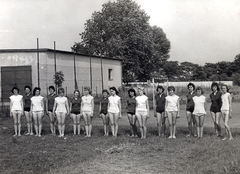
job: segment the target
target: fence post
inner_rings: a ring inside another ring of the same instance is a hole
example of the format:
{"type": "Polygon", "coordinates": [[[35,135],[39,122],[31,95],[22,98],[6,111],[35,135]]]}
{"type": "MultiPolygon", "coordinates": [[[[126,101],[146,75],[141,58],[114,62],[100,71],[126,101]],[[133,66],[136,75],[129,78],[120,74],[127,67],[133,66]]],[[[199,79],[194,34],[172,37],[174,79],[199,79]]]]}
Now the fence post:
{"type": "Polygon", "coordinates": [[[98,96],[97,89],[97,85],[96,88],[96,96],[98,96]]]}

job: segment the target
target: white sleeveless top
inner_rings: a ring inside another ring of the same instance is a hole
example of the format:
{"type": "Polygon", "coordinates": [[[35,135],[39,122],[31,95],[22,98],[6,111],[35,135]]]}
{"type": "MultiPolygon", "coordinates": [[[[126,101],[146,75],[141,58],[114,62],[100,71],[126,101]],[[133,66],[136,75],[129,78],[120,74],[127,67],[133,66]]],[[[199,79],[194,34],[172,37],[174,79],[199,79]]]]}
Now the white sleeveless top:
{"type": "Polygon", "coordinates": [[[229,107],[230,107],[229,103],[230,103],[229,99],[229,95],[231,97],[230,93],[227,92],[227,93],[221,95],[222,103],[221,111],[229,111],[229,107]]]}
{"type": "Polygon", "coordinates": [[[55,113],[56,112],[62,112],[66,113],[67,112],[65,102],[66,104],[67,99],[64,95],[63,97],[56,97],[55,100],[56,104],[57,104],[55,113]]]}
{"type": "Polygon", "coordinates": [[[137,96],[136,99],[137,104],[136,111],[149,111],[147,110],[146,101],[148,98],[146,95],[141,95],[143,96],[137,96]]]}
{"type": "Polygon", "coordinates": [[[119,113],[120,112],[118,104],[118,102],[120,99],[120,97],[116,95],[115,96],[111,96],[108,98],[109,102],[109,105],[108,112],[113,113],[119,113]]]}
{"type": "Polygon", "coordinates": [[[92,112],[93,111],[92,106],[92,100],[94,97],[90,95],[86,96],[83,96],[82,99],[82,111],[88,112],[92,112]]]}
{"type": "Polygon", "coordinates": [[[43,105],[42,107],[41,103],[44,97],[40,96],[32,96],[34,97],[30,97],[32,98],[30,99],[32,103],[33,106],[32,111],[43,111],[43,105]]]}
{"type": "Polygon", "coordinates": [[[166,110],[167,111],[178,111],[178,105],[177,107],[178,102],[179,96],[178,96],[174,94],[175,95],[170,96],[169,94],[166,98],[167,103],[166,110]]]}
{"type": "Polygon", "coordinates": [[[13,95],[9,97],[12,103],[12,109],[11,107],[12,110],[10,111],[23,110],[22,106],[21,105],[21,101],[23,97],[22,95],[13,95]]]}
{"type": "Polygon", "coordinates": [[[194,105],[194,109],[193,114],[196,115],[201,115],[206,114],[206,112],[204,106],[204,105],[206,101],[206,97],[202,95],[200,96],[194,96],[193,99],[194,105]]]}

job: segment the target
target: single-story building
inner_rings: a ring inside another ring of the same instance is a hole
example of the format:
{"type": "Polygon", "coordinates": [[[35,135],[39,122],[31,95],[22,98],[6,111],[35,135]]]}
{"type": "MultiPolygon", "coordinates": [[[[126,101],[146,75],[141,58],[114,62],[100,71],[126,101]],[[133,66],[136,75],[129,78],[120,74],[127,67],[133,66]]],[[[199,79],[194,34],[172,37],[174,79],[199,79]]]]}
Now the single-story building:
{"type": "Polygon", "coordinates": [[[0,52],[0,97],[2,102],[9,101],[9,97],[11,94],[12,87],[17,86],[20,90],[20,94],[23,94],[25,85],[30,85],[32,88],[40,86],[41,90],[41,95],[48,95],[48,86],[53,85],[54,87],[54,82],[53,78],[56,71],[62,71],[64,75],[65,80],[62,85],[65,89],[67,94],[72,94],[77,86],[81,93],[84,86],[92,87],[93,93],[101,93],[102,89],[107,89],[111,86],[120,87],[122,83],[122,59],[114,58],[78,54],[68,51],[64,51],[49,49],[2,49],[0,52]]]}

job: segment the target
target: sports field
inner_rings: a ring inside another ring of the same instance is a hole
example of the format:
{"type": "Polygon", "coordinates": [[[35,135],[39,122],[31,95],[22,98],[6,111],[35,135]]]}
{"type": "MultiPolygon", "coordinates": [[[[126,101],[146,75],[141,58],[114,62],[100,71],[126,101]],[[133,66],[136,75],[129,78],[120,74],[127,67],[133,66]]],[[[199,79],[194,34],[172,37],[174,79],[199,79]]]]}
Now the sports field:
{"type": "MultiPolygon", "coordinates": [[[[126,114],[123,113],[123,117],[119,122],[119,134],[117,138],[110,137],[103,137],[103,128],[101,118],[95,117],[93,121],[93,134],[91,138],[85,138],[83,133],[79,136],[73,136],[72,127],[72,120],[67,117],[66,124],[65,138],[60,138],[56,136],[50,135],[49,121],[46,115],[43,120],[43,128],[42,137],[28,136],[24,136],[13,138],[13,119],[8,117],[0,117],[0,173],[64,173],[68,174],[73,173],[152,173],[227,173],[240,173],[240,120],[239,116],[240,108],[240,103],[233,103],[233,117],[230,121],[230,125],[232,129],[234,140],[223,141],[214,135],[213,124],[208,111],[205,121],[204,137],[201,139],[191,137],[186,139],[187,129],[187,123],[184,109],[185,105],[181,105],[181,110],[180,117],[177,121],[177,139],[160,138],[156,136],[157,131],[155,118],[151,115],[147,123],[148,130],[147,139],[133,138],[129,137],[129,126],[126,114]]],[[[22,134],[26,129],[26,125],[25,118],[22,116],[22,134]]],[[[209,102],[207,110],[209,111],[209,102]]]]}

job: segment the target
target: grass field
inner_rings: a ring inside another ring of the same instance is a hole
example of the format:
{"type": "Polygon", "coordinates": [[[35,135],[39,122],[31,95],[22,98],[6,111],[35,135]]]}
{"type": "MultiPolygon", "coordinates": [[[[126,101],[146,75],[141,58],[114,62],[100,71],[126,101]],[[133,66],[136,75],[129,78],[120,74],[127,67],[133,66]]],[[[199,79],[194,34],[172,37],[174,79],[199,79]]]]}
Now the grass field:
{"type": "MultiPolygon", "coordinates": [[[[213,124],[208,111],[205,121],[204,137],[201,139],[191,137],[186,139],[187,129],[187,123],[185,115],[184,106],[182,105],[180,117],[177,121],[177,139],[158,138],[157,135],[155,118],[151,116],[148,121],[148,130],[147,139],[133,138],[129,137],[129,125],[125,113],[119,123],[119,135],[117,138],[109,137],[103,137],[103,130],[101,118],[95,117],[93,121],[93,134],[91,138],[84,138],[83,133],[79,136],[73,136],[72,127],[72,120],[67,117],[66,124],[66,135],[65,139],[50,135],[49,120],[45,116],[43,120],[43,133],[42,137],[28,136],[24,136],[13,138],[13,122],[12,118],[6,117],[0,117],[0,173],[63,173],[67,174],[76,173],[146,173],[184,173],[188,174],[199,173],[240,173],[240,124],[239,111],[240,103],[233,103],[233,117],[230,121],[230,125],[232,129],[234,140],[230,141],[223,141],[214,135],[213,124]]],[[[22,119],[22,134],[26,129],[26,124],[24,116],[22,119]]]]}

